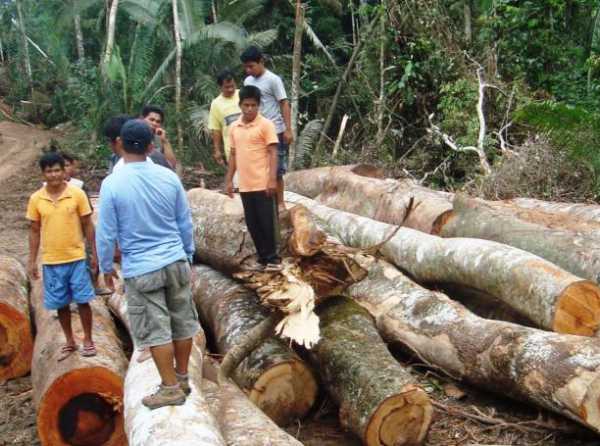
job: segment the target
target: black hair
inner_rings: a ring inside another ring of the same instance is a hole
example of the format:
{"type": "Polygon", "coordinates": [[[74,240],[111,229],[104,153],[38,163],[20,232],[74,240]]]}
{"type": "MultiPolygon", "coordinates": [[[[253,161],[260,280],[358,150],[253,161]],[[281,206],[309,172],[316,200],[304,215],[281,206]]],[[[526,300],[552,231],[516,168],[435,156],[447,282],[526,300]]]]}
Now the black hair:
{"type": "Polygon", "coordinates": [[[216,78],[218,86],[222,86],[225,81],[235,80],[235,76],[233,72],[229,69],[225,69],[218,74],[216,78]]]}
{"type": "Polygon", "coordinates": [[[239,94],[240,105],[244,99],[255,99],[259,105],[261,101],[261,92],[259,88],[255,86],[249,86],[244,86],[240,89],[239,94]]]}
{"type": "Polygon", "coordinates": [[[55,152],[48,152],[41,157],[39,161],[39,165],[42,172],[47,168],[53,167],[58,164],[64,170],[65,165],[65,161],[63,157],[59,153],[55,152]]]}
{"type": "Polygon", "coordinates": [[[110,141],[114,142],[120,137],[121,129],[126,122],[134,118],[129,115],[122,114],[111,118],[107,121],[104,127],[104,136],[110,139],[110,141]]]}
{"type": "Polygon", "coordinates": [[[243,51],[240,57],[241,63],[253,62],[260,63],[264,58],[262,51],[258,47],[254,46],[250,46],[243,51]]]}
{"type": "Polygon", "coordinates": [[[65,152],[61,152],[60,154],[64,160],[65,162],[74,163],[74,162],[79,160],[77,157],[69,153],[65,152]]]}
{"type": "Polygon", "coordinates": [[[141,113],[142,117],[146,117],[151,113],[156,113],[160,115],[162,123],[163,121],[164,123],[164,110],[160,107],[156,105],[153,105],[149,104],[144,106],[141,113]]]}

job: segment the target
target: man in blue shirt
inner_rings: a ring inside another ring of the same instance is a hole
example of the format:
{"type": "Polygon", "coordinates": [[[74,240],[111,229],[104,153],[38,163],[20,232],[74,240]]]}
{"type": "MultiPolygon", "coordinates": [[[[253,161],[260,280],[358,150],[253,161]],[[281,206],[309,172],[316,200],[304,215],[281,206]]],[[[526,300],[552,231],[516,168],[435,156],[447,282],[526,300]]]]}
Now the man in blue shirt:
{"type": "Polygon", "coordinates": [[[186,194],[178,177],[174,172],[146,161],[146,156],[151,147],[153,136],[149,126],[141,120],[130,120],[123,125],[120,136],[123,148],[124,166],[103,180],[100,192],[100,201],[96,240],[100,270],[104,274],[107,285],[113,289],[113,254],[117,241],[122,254],[122,273],[125,280],[129,321],[135,344],[139,347],[149,347],[162,380],[157,392],[144,398],[142,403],[152,409],[168,405],[182,405],[190,391],[187,375],[193,336],[199,331],[198,319],[191,292],[191,260],[194,253],[193,228],[186,194]]]}

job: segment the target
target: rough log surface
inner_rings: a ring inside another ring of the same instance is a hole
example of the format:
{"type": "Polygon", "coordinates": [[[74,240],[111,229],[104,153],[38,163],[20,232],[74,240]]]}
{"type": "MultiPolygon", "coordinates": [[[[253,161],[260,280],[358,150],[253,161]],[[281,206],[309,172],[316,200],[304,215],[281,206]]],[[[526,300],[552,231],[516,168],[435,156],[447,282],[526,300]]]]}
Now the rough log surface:
{"type": "Polygon", "coordinates": [[[25,269],[16,259],[6,256],[0,256],[0,305],[0,384],[7,380],[25,375],[30,372],[33,348],[33,339],[29,314],[28,291],[28,281],[25,269]]]}
{"type": "Polygon", "coordinates": [[[505,201],[506,203],[510,203],[522,208],[529,209],[535,209],[551,213],[570,215],[581,219],[600,223],[600,205],[577,203],[550,202],[528,198],[516,198],[514,199],[505,201]]]}
{"type": "Polygon", "coordinates": [[[385,261],[379,261],[369,266],[369,277],[347,289],[348,294],[374,316],[380,333],[388,342],[397,342],[408,347],[422,359],[457,379],[465,379],[477,386],[517,398],[566,416],[600,433],[600,346],[596,339],[542,331],[506,322],[488,320],[475,316],[458,303],[441,294],[421,288],[385,261]]]}
{"type": "MultiPolygon", "coordinates": [[[[312,372],[302,360],[280,339],[271,337],[240,364],[233,376],[237,384],[248,394],[250,399],[279,425],[285,424],[297,418],[303,417],[313,405],[317,394],[317,384],[312,372]]],[[[221,274],[206,266],[195,266],[194,297],[203,325],[212,334],[217,353],[224,354],[236,344],[240,336],[265,319],[269,311],[259,303],[255,293],[221,274]]]]}
{"type": "Polygon", "coordinates": [[[321,319],[322,339],[310,353],[318,365],[325,386],[340,406],[339,417],[343,426],[358,435],[366,445],[417,445],[425,438],[432,416],[432,407],[425,392],[417,386],[409,371],[403,367],[392,357],[377,331],[370,315],[350,300],[343,298],[334,298],[322,304],[317,310],[321,319]]]}
{"type": "MultiPolygon", "coordinates": [[[[551,330],[591,336],[595,334],[600,323],[600,289],[593,282],[580,279],[541,258],[522,250],[487,240],[461,238],[444,239],[407,228],[401,228],[378,249],[387,259],[422,283],[450,283],[473,288],[495,297],[531,320],[540,327],[551,330]]],[[[395,228],[387,224],[329,208],[293,193],[286,193],[286,201],[303,205],[319,218],[327,231],[341,240],[344,245],[362,248],[370,247],[385,241],[395,228]]]]}
{"type": "MultiPolygon", "coordinates": [[[[122,402],[123,398],[123,379],[128,365],[110,313],[102,300],[96,299],[92,301],[94,340],[98,354],[94,357],[83,357],[76,351],[61,362],[57,362],[64,339],[55,311],[51,312],[43,308],[42,283],[40,279],[32,284],[31,302],[34,309],[37,332],[34,347],[32,367],[32,382],[34,403],[37,409],[37,422],[38,434],[42,444],[50,446],[103,445],[109,446],[126,445],[127,441],[123,426],[122,402]]],[[[73,331],[76,339],[81,345],[83,335],[79,315],[75,312],[72,316],[73,331]]]]}
{"type": "Polygon", "coordinates": [[[444,237],[473,237],[495,241],[519,248],[537,255],[580,277],[597,282],[600,281],[600,243],[596,237],[591,236],[586,232],[561,228],[553,228],[540,224],[520,219],[516,214],[510,211],[492,207],[480,201],[457,195],[454,200],[453,210],[440,227],[439,233],[444,237]]]}

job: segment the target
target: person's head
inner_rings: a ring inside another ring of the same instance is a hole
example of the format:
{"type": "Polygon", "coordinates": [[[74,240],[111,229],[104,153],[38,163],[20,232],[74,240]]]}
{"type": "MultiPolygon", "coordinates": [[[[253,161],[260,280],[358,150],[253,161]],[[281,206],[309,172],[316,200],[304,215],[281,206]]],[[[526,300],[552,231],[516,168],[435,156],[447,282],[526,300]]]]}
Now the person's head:
{"type": "Polygon", "coordinates": [[[124,124],[134,118],[131,116],[123,114],[123,115],[114,116],[107,121],[104,127],[104,136],[108,138],[112,151],[117,155],[121,156],[122,149],[122,145],[120,136],[121,130],[124,124]]]}
{"type": "Polygon", "coordinates": [[[247,75],[257,77],[261,76],[265,70],[264,61],[264,57],[261,51],[258,47],[254,46],[250,46],[241,54],[240,58],[244,66],[245,71],[247,75]]]}
{"type": "Polygon", "coordinates": [[[227,69],[217,74],[217,82],[220,88],[223,97],[231,97],[235,94],[236,86],[235,78],[234,74],[231,70],[227,69]]]}
{"type": "Polygon", "coordinates": [[[65,179],[67,180],[77,175],[78,171],[79,164],[79,160],[74,156],[66,152],[62,152],[61,155],[64,160],[65,172],[65,179]]]}
{"type": "Polygon", "coordinates": [[[261,99],[261,92],[257,87],[253,86],[245,86],[240,89],[239,95],[240,103],[240,108],[242,112],[242,116],[244,121],[248,122],[253,121],[256,117],[258,113],[259,108],[261,99]]]}
{"type": "Polygon", "coordinates": [[[125,123],[122,128],[120,137],[122,142],[123,148],[126,153],[137,155],[145,155],[150,149],[153,138],[153,134],[149,125],[145,120],[135,119],[125,123]]]}
{"type": "Polygon", "coordinates": [[[46,184],[51,187],[55,187],[61,184],[65,179],[65,162],[62,156],[56,152],[48,152],[41,157],[39,161],[39,165],[46,184]]]}
{"type": "Polygon", "coordinates": [[[142,118],[148,123],[151,128],[152,132],[155,132],[157,128],[162,128],[164,121],[164,110],[156,105],[145,105],[142,110],[142,118]]]}

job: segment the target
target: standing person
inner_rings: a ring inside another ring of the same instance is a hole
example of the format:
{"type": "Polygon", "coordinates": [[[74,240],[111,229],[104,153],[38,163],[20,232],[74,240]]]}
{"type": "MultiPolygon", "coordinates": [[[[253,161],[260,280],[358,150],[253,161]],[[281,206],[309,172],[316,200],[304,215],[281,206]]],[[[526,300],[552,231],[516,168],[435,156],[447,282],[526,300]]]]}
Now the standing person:
{"type": "Polygon", "coordinates": [[[231,155],[226,180],[226,193],[233,198],[233,175],[239,170],[239,189],[244,211],[246,224],[257,250],[258,264],[256,268],[260,270],[276,271],[281,269],[281,261],[277,252],[277,221],[276,206],[277,178],[277,149],[278,139],[274,124],[259,113],[259,108],[261,101],[261,91],[255,86],[245,86],[239,91],[241,116],[231,127],[229,133],[231,155]]]}
{"type": "Polygon", "coordinates": [[[39,280],[39,271],[37,265],[38,252],[41,244],[44,292],[44,307],[49,310],[57,310],[58,318],[66,340],[62,347],[58,361],[62,360],[78,349],[72,330],[70,304],[72,300],[77,303],[84,334],[82,356],[94,356],[96,352],[92,336],[92,312],[89,303],[95,296],[94,289],[87,269],[84,241],[84,234],[91,249],[90,264],[93,270],[97,268],[97,260],[94,239],[94,229],[91,217],[92,211],[85,193],[79,188],[69,185],[65,180],[65,161],[58,153],[50,152],[41,157],[39,163],[45,182],[44,186],[33,194],[29,200],[26,218],[31,221],[30,232],[28,270],[31,280],[39,280]]]}
{"type": "Polygon", "coordinates": [[[196,310],[192,300],[190,263],[194,252],[192,221],[186,194],[178,177],[174,172],[146,161],[146,154],[150,150],[153,137],[150,127],[143,120],[132,120],[124,123],[120,136],[123,148],[124,167],[110,175],[103,181],[100,193],[100,208],[96,239],[100,268],[109,287],[114,289],[113,254],[117,240],[122,254],[122,273],[127,291],[128,316],[135,344],[139,348],[149,347],[162,381],[156,393],[143,398],[142,403],[151,409],[169,405],[182,405],[190,391],[188,379],[188,366],[193,336],[200,330],[196,310]]]}
{"type": "MultiPolygon", "coordinates": [[[[113,172],[121,169],[124,165],[123,155],[124,151],[120,135],[121,129],[125,123],[136,118],[124,114],[122,115],[118,115],[111,118],[105,123],[104,130],[104,136],[108,139],[112,152],[109,165],[109,175],[113,172]]],[[[146,161],[150,163],[154,163],[152,159],[147,156],[146,161]]]]}
{"type": "Polygon", "coordinates": [[[71,185],[79,188],[83,190],[88,194],[83,180],[76,178],[76,176],[78,173],[79,164],[79,160],[72,155],[62,151],[61,156],[63,157],[65,164],[65,181],[71,185]]]}
{"type": "Polygon", "coordinates": [[[217,75],[217,82],[221,92],[211,103],[209,114],[209,122],[208,127],[211,133],[213,144],[213,156],[216,162],[224,167],[225,160],[229,160],[230,153],[228,129],[240,116],[241,111],[239,105],[239,91],[237,88],[233,72],[230,70],[225,70],[217,75]]]}
{"type": "Polygon", "coordinates": [[[277,201],[280,210],[284,210],[284,184],[283,177],[287,170],[289,145],[294,141],[291,129],[291,110],[283,82],[279,76],[266,69],[264,56],[258,47],[250,46],[242,53],[240,57],[247,75],[244,84],[258,87],[261,92],[262,100],[260,106],[260,111],[262,115],[274,123],[278,137],[277,164],[277,201]]]}
{"type": "Polygon", "coordinates": [[[155,163],[174,170],[176,166],[177,162],[172,146],[163,127],[164,121],[164,112],[162,108],[154,105],[145,105],[142,110],[142,117],[149,125],[154,135],[153,143],[154,149],[150,151],[149,156],[155,163]]]}

